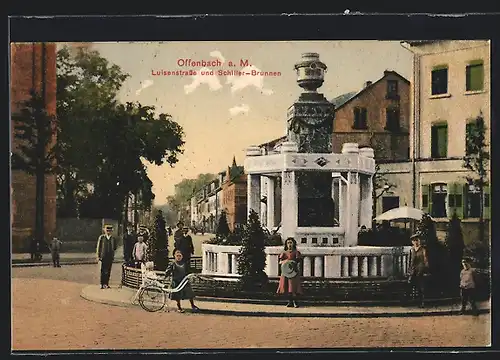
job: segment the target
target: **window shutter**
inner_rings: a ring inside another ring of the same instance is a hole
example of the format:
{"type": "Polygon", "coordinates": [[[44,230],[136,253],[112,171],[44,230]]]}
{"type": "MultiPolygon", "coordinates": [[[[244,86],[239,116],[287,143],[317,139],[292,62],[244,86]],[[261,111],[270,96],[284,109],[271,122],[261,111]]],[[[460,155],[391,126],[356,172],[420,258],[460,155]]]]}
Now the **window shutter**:
{"type": "Polygon", "coordinates": [[[460,219],[464,219],[464,193],[466,192],[466,188],[463,184],[459,183],[453,183],[448,186],[449,188],[449,192],[453,194],[452,196],[453,200],[453,204],[450,204],[449,208],[449,212],[450,218],[455,212],[460,219]]]}
{"type": "Polygon", "coordinates": [[[365,128],[367,127],[367,109],[365,108],[363,108],[361,114],[361,118],[362,120],[360,124],[360,127],[364,129],[365,128]]]}
{"type": "Polygon", "coordinates": [[[442,135],[443,138],[442,143],[442,153],[443,157],[447,157],[448,138],[448,128],[446,125],[444,128],[443,126],[442,135]]]}
{"type": "Polygon", "coordinates": [[[476,65],[472,66],[469,66],[468,69],[469,75],[468,73],[468,78],[469,82],[467,88],[467,90],[475,91],[482,90],[483,88],[484,73],[482,65],[476,65]]]}
{"type": "Polygon", "coordinates": [[[457,184],[457,193],[459,192],[461,193],[461,197],[460,202],[457,202],[456,206],[457,214],[460,219],[462,219],[466,218],[467,201],[468,185],[469,184],[457,184]]]}
{"type": "Polygon", "coordinates": [[[430,185],[421,185],[421,210],[426,213],[430,213],[430,204],[431,200],[430,191],[430,185]]]}
{"type": "Polygon", "coordinates": [[[490,219],[491,215],[490,211],[491,207],[490,198],[491,200],[490,193],[490,187],[488,186],[484,186],[483,189],[484,198],[483,199],[483,218],[486,219],[490,219]]]}
{"type": "Polygon", "coordinates": [[[448,199],[447,204],[447,211],[448,217],[452,218],[452,216],[455,211],[456,203],[455,205],[456,193],[456,184],[454,183],[448,183],[447,186],[447,195],[448,199]]]}
{"type": "Polygon", "coordinates": [[[430,185],[427,185],[428,203],[428,213],[431,214],[432,214],[432,206],[433,208],[432,197],[433,192],[432,188],[432,184],[428,184],[430,185]]]}

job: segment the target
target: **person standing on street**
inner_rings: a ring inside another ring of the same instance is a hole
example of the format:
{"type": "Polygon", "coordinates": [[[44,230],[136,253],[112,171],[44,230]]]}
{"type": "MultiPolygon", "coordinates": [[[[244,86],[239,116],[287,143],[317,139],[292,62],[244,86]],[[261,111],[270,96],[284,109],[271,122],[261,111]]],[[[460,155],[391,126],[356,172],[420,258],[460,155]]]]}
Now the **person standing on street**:
{"type": "Polygon", "coordinates": [[[57,237],[53,237],[53,238],[50,244],[50,249],[52,257],[54,267],[61,267],[60,264],[60,252],[62,243],[57,237]]]}
{"type": "Polygon", "coordinates": [[[135,244],[133,248],[133,259],[137,268],[141,268],[141,264],[146,262],[146,255],[148,247],[144,242],[144,239],[142,235],[139,235],[135,244]]]}
{"type": "Polygon", "coordinates": [[[136,242],[136,236],[133,231],[133,227],[132,224],[128,224],[127,227],[127,232],[123,237],[123,250],[124,260],[126,264],[130,264],[132,261],[133,254],[132,254],[134,246],[136,242]]]}
{"type": "Polygon", "coordinates": [[[97,244],[97,254],[98,260],[100,264],[100,277],[101,289],[105,289],[110,288],[109,284],[109,280],[112,266],[114,258],[114,253],[116,249],[117,243],[116,238],[112,235],[113,229],[113,225],[105,225],[104,229],[105,233],[99,236],[97,244]]]}
{"type": "Polygon", "coordinates": [[[420,298],[420,306],[422,309],[425,305],[424,300],[425,302],[426,278],[429,273],[429,265],[428,261],[427,252],[425,248],[421,245],[420,236],[422,236],[418,233],[411,236],[412,246],[410,253],[409,278],[408,281],[412,285],[413,289],[417,290],[420,298]]]}
{"type": "Polygon", "coordinates": [[[179,221],[176,226],[177,226],[177,228],[174,233],[174,242],[179,242],[180,240],[183,236],[183,229],[184,225],[182,221],[179,221]]]}
{"type": "Polygon", "coordinates": [[[475,301],[476,295],[476,284],[475,277],[477,276],[476,269],[472,268],[468,260],[469,259],[462,259],[462,269],[460,275],[460,284],[461,306],[460,314],[462,315],[465,314],[467,303],[468,302],[470,303],[471,309],[473,315],[478,315],[478,311],[477,306],[475,301]]]}
{"type": "Polygon", "coordinates": [[[182,236],[174,241],[174,249],[181,251],[183,256],[184,262],[189,270],[191,257],[194,253],[194,247],[192,238],[189,234],[189,229],[186,225],[183,229],[182,236]]]}

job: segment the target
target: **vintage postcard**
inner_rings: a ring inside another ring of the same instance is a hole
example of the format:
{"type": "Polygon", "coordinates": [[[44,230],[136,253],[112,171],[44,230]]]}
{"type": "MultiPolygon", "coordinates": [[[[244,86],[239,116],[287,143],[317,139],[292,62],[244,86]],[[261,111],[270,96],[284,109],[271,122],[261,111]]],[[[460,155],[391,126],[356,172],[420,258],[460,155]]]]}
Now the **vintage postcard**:
{"type": "Polygon", "coordinates": [[[84,42],[14,42],[10,47],[12,283],[12,351],[234,349],[277,349],[440,347],[489,347],[491,343],[490,292],[490,123],[490,40],[408,40],[84,42]]]}

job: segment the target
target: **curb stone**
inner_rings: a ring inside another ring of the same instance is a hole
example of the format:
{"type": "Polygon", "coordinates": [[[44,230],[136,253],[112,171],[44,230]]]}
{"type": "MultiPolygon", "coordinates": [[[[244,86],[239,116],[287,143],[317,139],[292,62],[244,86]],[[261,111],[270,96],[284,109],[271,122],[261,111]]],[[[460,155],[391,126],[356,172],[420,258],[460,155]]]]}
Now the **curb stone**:
{"type": "MultiPolygon", "coordinates": [[[[257,311],[251,310],[251,304],[248,311],[219,309],[202,309],[200,314],[231,316],[262,317],[287,317],[316,318],[353,318],[408,317],[441,316],[459,315],[459,310],[449,309],[433,309],[418,311],[400,312],[402,311],[391,312],[387,311],[383,312],[365,312],[361,313],[345,312],[322,312],[304,313],[273,311],[257,311]]],[[[115,306],[141,308],[137,305],[133,305],[130,301],[122,299],[117,300],[108,298],[104,299],[94,295],[91,286],[87,286],[81,290],[80,296],[88,301],[115,306]]],[[[478,314],[486,314],[491,311],[487,308],[481,308],[478,314]]],[[[131,297],[133,296],[133,292],[131,292],[131,297]]]]}
{"type": "MultiPolygon", "coordinates": [[[[12,262],[11,265],[13,268],[20,267],[45,267],[49,266],[49,267],[53,266],[53,264],[48,262],[32,262],[34,263],[28,262],[12,262]]],[[[63,266],[80,265],[84,265],[97,264],[97,261],[93,260],[75,260],[71,261],[65,262],[60,262],[60,265],[63,266]]],[[[121,264],[124,262],[122,261],[114,261],[113,264],[121,264]]]]}

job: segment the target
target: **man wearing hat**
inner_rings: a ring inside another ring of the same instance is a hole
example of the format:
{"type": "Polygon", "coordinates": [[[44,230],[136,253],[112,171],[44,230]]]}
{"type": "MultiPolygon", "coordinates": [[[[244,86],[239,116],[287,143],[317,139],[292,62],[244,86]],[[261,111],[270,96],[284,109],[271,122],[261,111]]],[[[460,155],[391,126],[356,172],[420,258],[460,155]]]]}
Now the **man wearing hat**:
{"type": "Polygon", "coordinates": [[[427,253],[426,249],[421,245],[421,235],[418,231],[417,233],[411,236],[410,238],[412,242],[412,247],[410,251],[409,277],[409,281],[412,285],[415,290],[417,290],[420,298],[420,307],[424,308],[425,292],[425,285],[426,277],[428,274],[428,269],[429,267],[427,253]]]}
{"type": "Polygon", "coordinates": [[[182,252],[183,258],[187,267],[189,268],[191,256],[194,254],[194,247],[193,243],[192,238],[189,234],[189,229],[186,225],[182,229],[182,234],[180,238],[174,240],[174,251],[179,250],[182,252]]]}
{"type": "Polygon", "coordinates": [[[180,221],[176,224],[177,228],[174,233],[174,242],[177,243],[183,236],[183,229],[184,225],[182,221],[180,221]]]}
{"type": "Polygon", "coordinates": [[[136,236],[134,233],[132,224],[128,224],[127,227],[127,232],[123,237],[123,250],[124,260],[126,264],[128,264],[132,262],[132,253],[134,246],[136,242],[136,236]]]}
{"type": "Polygon", "coordinates": [[[100,279],[101,289],[109,288],[109,280],[112,266],[114,258],[114,254],[117,246],[117,242],[115,238],[112,234],[113,230],[113,225],[104,225],[104,233],[99,236],[97,244],[97,254],[98,260],[100,264],[100,279]]]}

